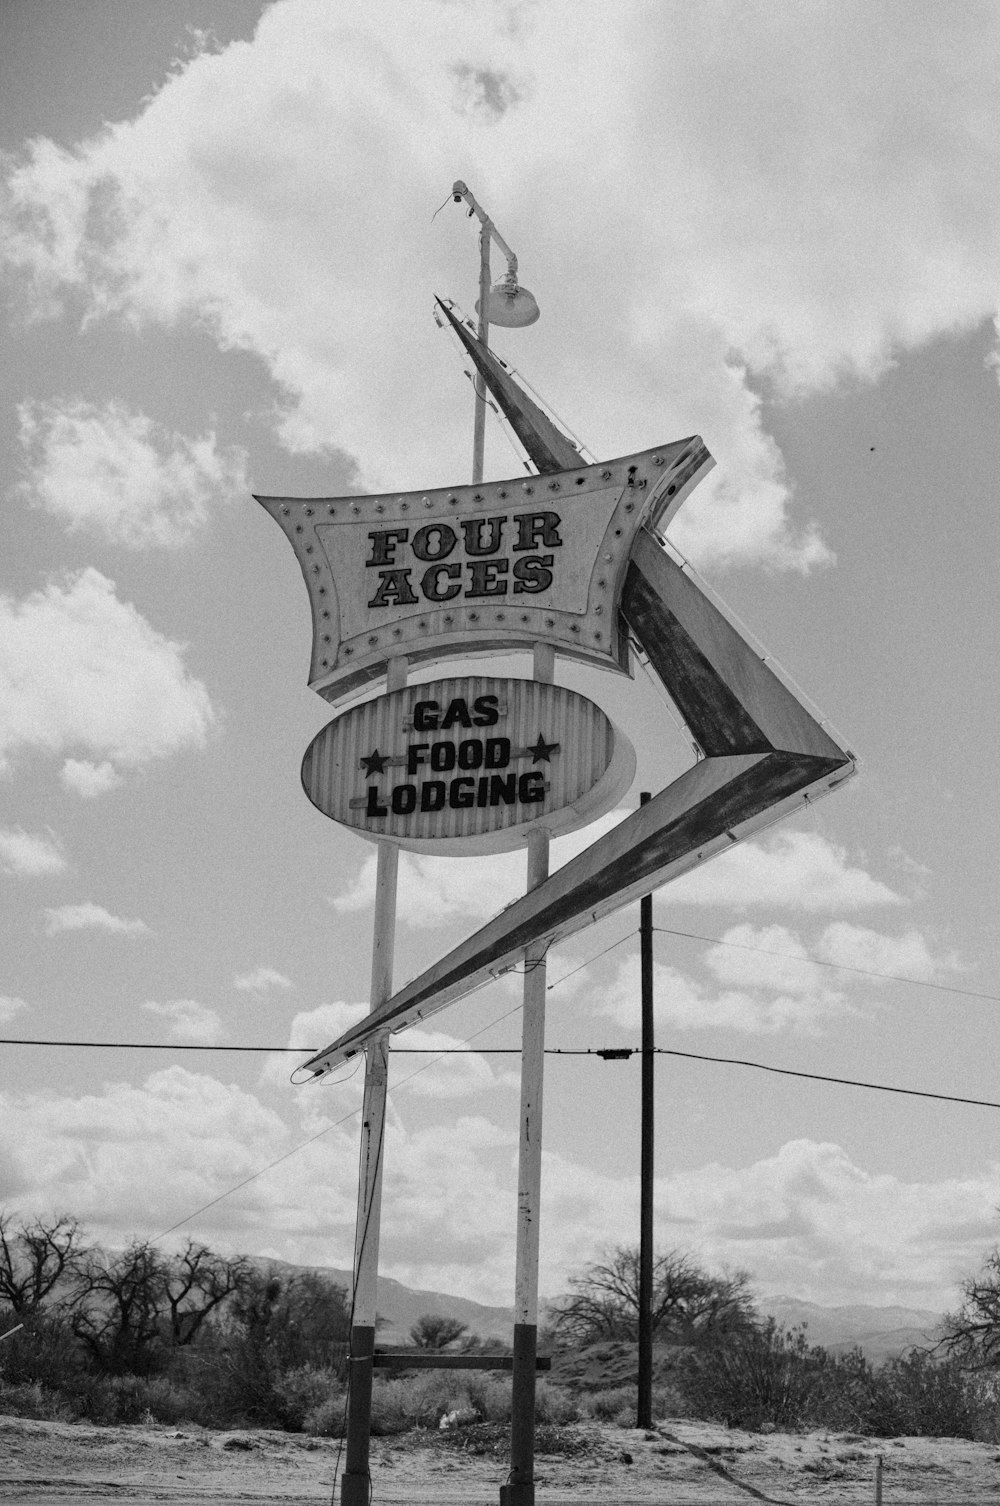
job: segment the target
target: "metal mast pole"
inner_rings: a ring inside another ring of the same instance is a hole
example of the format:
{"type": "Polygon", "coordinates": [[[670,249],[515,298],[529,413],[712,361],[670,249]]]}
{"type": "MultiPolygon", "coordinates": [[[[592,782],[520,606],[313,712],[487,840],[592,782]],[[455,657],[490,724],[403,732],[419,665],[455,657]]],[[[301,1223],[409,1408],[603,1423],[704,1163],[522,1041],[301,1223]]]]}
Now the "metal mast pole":
{"type": "MultiPolygon", "coordinates": [[[[369,1452],[376,1321],[377,1284],[388,1063],[389,1031],[382,1031],[367,1046],[362,1122],[361,1157],[354,1262],[354,1289],[350,1343],[345,1471],[341,1486],[341,1506],[369,1506],[371,1491],[369,1452]]],[[[378,849],[370,1001],[372,1011],[391,997],[397,889],[398,848],[390,842],[379,842],[378,849]]],[[[386,692],[401,689],[407,682],[408,662],[404,656],[387,664],[386,692]]]]}
{"type": "MultiPolygon", "coordinates": [[[[534,1428],[537,1339],[541,1144],[546,980],[546,947],[536,944],[525,949],[522,1034],[522,1046],[516,1252],[510,1473],[500,1492],[500,1506],[534,1506],[534,1428]]],[[[459,180],[453,186],[453,198],[465,201],[481,222],[477,337],[484,348],[488,348],[491,296],[490,246],[494,239],[507,259],[507,274],[499,303],[494,305],[494,322],[511,327],[523,326],[539,318],[535,299],[517,283],[517,259],[466,185],[459,180]]],[[[530,891],[548,878],[549,838],[541,828],[529,832],[526,888],[530,891]]],[[[486,399],[485,379],[477,373],[473,455],[473,484],[483,479],[486,399]]],[[[551,684],[554,680],[554,647],[546,644],[535,644],[532,673],[536,681],[551,684]]]]}
{"type": "MultiPolygon", "coordinates": [[[[537,944],[525,949],[524,962],[520,1120],[517,1215],[510,1474],[500,1493],[500,1506],[535,1506],[534,1443],[538,1307],[538,1279],[541,1190],[541,1158],[546,982],[546,946],[537,944]]],[[[529,832],[527,886],[529,891],[549,877],[549,837],[541,829],[529,832]]],[[[540,643],[534,650],[534,680],[544,683],[554,682],[554,648],[540,643]]]]}
{"type": "MultiPolygon", "coordinates": [[[[640,1219],[637,1427],[649,1429],[652,1425],[652,1314],[653,1260],[654,1097],[653,945],[652,895],[645,895],[640,902],[641,1016],[641,1120],[640,1219]]],[[[645,805],[651,798],[647,791],[640,794],[640,804],[645,805]]]]}
{"type": "MultiPolygon", "coordinates": [[[[488,303],[491,288],[490,247],[493,230],[492,220],[485,216],[481,222],[480,239],[479,310],[477,334],[483,346],[488,348],[489,332],[488,303]]],[[[483,480],[484,463],[486,401],[486,389],[483,377],[477,372],[475,379],[475,404],[472,481],[475,485],[483,480]]]]}
{"type": "MultiPolygon", "coordinates": [[[[534,296],[518,284],[516,256],[497,230],[495,225],[463,181],[458,180],[453,184],[452,196],[455,201],[468,203],[470,214],[477,216],[480,222],[480,251],[477,337],[484,348],[488,348],[490,323],[508,327],[523,327],[534,322],[540,316],[534,296]],[[507,260],[507,272],[502,284],[494,290],[491,285],[490,247],[494,240],[507,260]]],[[[477,485],[483,478],[485,427],[486,386],[482,375],[477,373],[474,380],[475,402],[472,482],[477,485]]]]}

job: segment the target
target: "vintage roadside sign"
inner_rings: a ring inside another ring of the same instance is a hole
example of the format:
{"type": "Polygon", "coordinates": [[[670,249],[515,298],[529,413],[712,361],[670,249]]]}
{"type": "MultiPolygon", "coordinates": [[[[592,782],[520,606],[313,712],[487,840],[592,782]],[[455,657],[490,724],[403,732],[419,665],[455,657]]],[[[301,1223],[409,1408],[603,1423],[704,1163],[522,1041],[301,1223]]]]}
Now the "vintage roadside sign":
{"type": "MultiPolygon", "coordinates": [[[[362,1050],[375,1033],[423,1019],[519,962],[527,946],[551,945],[653,890],[792,810],[835,788],[854,773],[855,758],[811,715],[663,543],[662,535],[676,509],[714,462],[697,435],[590,467],[498,361],[445,307],[444,312],[539,473],[527,478],[428,492],[348,498],[259,498],[293,544],[309,590],[314,630],[310,684],[334,703],[385,676],[393,658],[404,655],[412,662],[550,643],[558,653],[627,674],[633,643],[677,709],[700,756],[692,767],[578,856],[521,897],[302,1066],[321,1074],[362,1050]]],[[[370,798],[393,813],[389,785],[346,790],[348,757],[330,810],[364,812],[370,798]]],[[[516,819],[472,836],[491,850],[505,844],[516,819]]],[[[417,763],[398,804],[421,804],[417,763]]],[[[377,698],[356,722],[389,714],[391,695],[377,698]]],[[[334,722],[315,742],[332,753],[340,736],[334,722]]],[[[400,840],[387,814],[382,836],[400,840]]],[[[377,750],[366,734],[358,759],[377,750]]]]}
{"type": "Polygon", "coordinates": [[[466,854],[512,849],[526,844],[529,831],[540,827],[551,837],[575,830],[609,810],[631,784],[635,770],[635,755],[627,738],[591,700],[560,686],[531,680],[461,677],[411,685],[357,705],[328,724],[311,743],[302,765],[302,783],[311,802],[327,815],[370,839],[386,839],[408,849],[466,854]]]}
{"type": "Polygon", "coordinates": [[[332,703],[383,677],[387,660],[405,653],[412,664],[483,651],[530,650],[537,641],[551,643],[560,654],[628,673],[627,639],[617,611],[632,544],[642,526],[656,527],[713,463],[701,440],[692,438],[594,466],[577,464],[564,474],[417,492],[343,498],[258,497],[292,542],[308,589],[314,626],[309,684],[332,703]]]}

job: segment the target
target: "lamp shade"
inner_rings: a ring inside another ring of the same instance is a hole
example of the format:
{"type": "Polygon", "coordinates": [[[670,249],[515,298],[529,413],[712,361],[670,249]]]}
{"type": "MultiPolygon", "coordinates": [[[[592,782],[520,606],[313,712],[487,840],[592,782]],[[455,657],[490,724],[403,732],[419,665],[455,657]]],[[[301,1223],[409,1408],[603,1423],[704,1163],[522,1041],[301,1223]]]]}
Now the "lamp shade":
{"type": "MultiPolygon", "coordinates": [[[[490,324],[505,327],[524,327],[538,321],[540,312],[534,296],[525,288],[506,280],[494,285],[490,290],[487,302],[486,317],[490,324]]],[[[480,305],[478,300],[475,309],[480,313],[480,305]]]]}

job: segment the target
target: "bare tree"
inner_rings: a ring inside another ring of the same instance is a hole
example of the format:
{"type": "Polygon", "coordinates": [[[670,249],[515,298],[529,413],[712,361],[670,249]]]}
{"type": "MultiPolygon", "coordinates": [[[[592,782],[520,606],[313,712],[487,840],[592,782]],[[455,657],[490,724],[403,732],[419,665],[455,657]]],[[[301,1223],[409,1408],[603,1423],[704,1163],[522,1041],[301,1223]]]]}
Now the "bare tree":
{"type": "Polygon", "coordinates": [[[47,1219],[40,1217],[16,1225],[8,1213],[0,1216],[0,1300],[5,1301],[20,1317],[33,1312],[52,1295],[61,1282],[66,1282],[77,1273],[87,1253],[81,1226],[76,1218],[68,1214],[61,1214],[47,1219]]]}
{"type": "Polygon", "coordinates": [[[1000,1368],[1000,1249],[995,1248],[985,1259],[982,1270],[962,1283],[963,1303],[958,1313],[945,1315],[941,1344],[948,1353],[970,1367],[984,1369],[1000,1368]]]}
{"type": "Polygon", "coordinates": [[[167,1351],[191,1344],[208,1316],[229,1296],[247,1286],[252,1268],[244,1256],[222,1257],[191,1240],[178,1256],[165,1255],[147,1241],[134,1241],[117,1257],[94,1251],[81,1267],[72,1315],[72,1328],[99,1369],[109,1374],[147,1373],[164,1363],[167,1351]]]}
{"type": "Polygon", "coordinates": [[[185,1249],[169,1265],[164,1286],[171,1344],[175,1347],[186,1346],[194,1340],[208,1315],[232,1294],[243,1289],[249,1282],[253,1268],[244,1256],[224,1257],[216,1254],[205,1246],[189,1240],[185,1249]]]}
{"type": "Polygon", "coordinates": [[[410,1338],[418,1348],[436,1351],[442,1351],[463,1336],[467,1331],[467,1325],[453,1318],[435,1314],[423,1314],[410,1330],[410,1338]]]}
{"type": "MultiPolygon", "coordinates": [[[[744,1330],[754,1325],[755,1316],[748,1274],[742,1271],[711,1275],[684,1253],[673,1249],[654,1257],[652,1319],[653,1332],[662,1340],[690,1343],[722,1332],[744,1330]]],[[[638,1332],[639,1294],[639,1249],[633,1246],[619,1246],[569,1279],[570,1291],[551,1304],[546,1318],[555,1335],[584,1345],[608,1338],[635,1342],[638,1332]]]]}
{"type": "Polygon", "coordinates": [[[161,1358],[168,1265],[158,1250],[148,1242],[133,1241],[119,1256],[109,1257],[100,1252],[93,1252],[83,1268],[71,1320],[74,1333],[85,1347],[98,1369],[107,1374],[147,1373],[156,1368],[161,1358]]]}

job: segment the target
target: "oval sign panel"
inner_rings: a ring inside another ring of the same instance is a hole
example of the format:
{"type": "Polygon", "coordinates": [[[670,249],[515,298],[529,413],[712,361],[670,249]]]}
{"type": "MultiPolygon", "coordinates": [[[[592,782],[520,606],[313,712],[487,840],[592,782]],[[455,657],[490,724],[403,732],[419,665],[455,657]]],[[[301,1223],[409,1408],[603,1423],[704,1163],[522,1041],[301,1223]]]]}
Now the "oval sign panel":
{"type": "Polygon", "coordinates": [[[540,825],[553,837],[580,828],[610,809],[633,781],[636,760],[631,744],[593,701],[565,688],[532,680],[461,677],[411,685],[356,706],[327,725],[310,744],[302,764],[302,781],[308,797],[325,815],[374,840],[388,840],[410,849],[463,855],[512,849],[527,844],[529,830],[540,825]]]}

